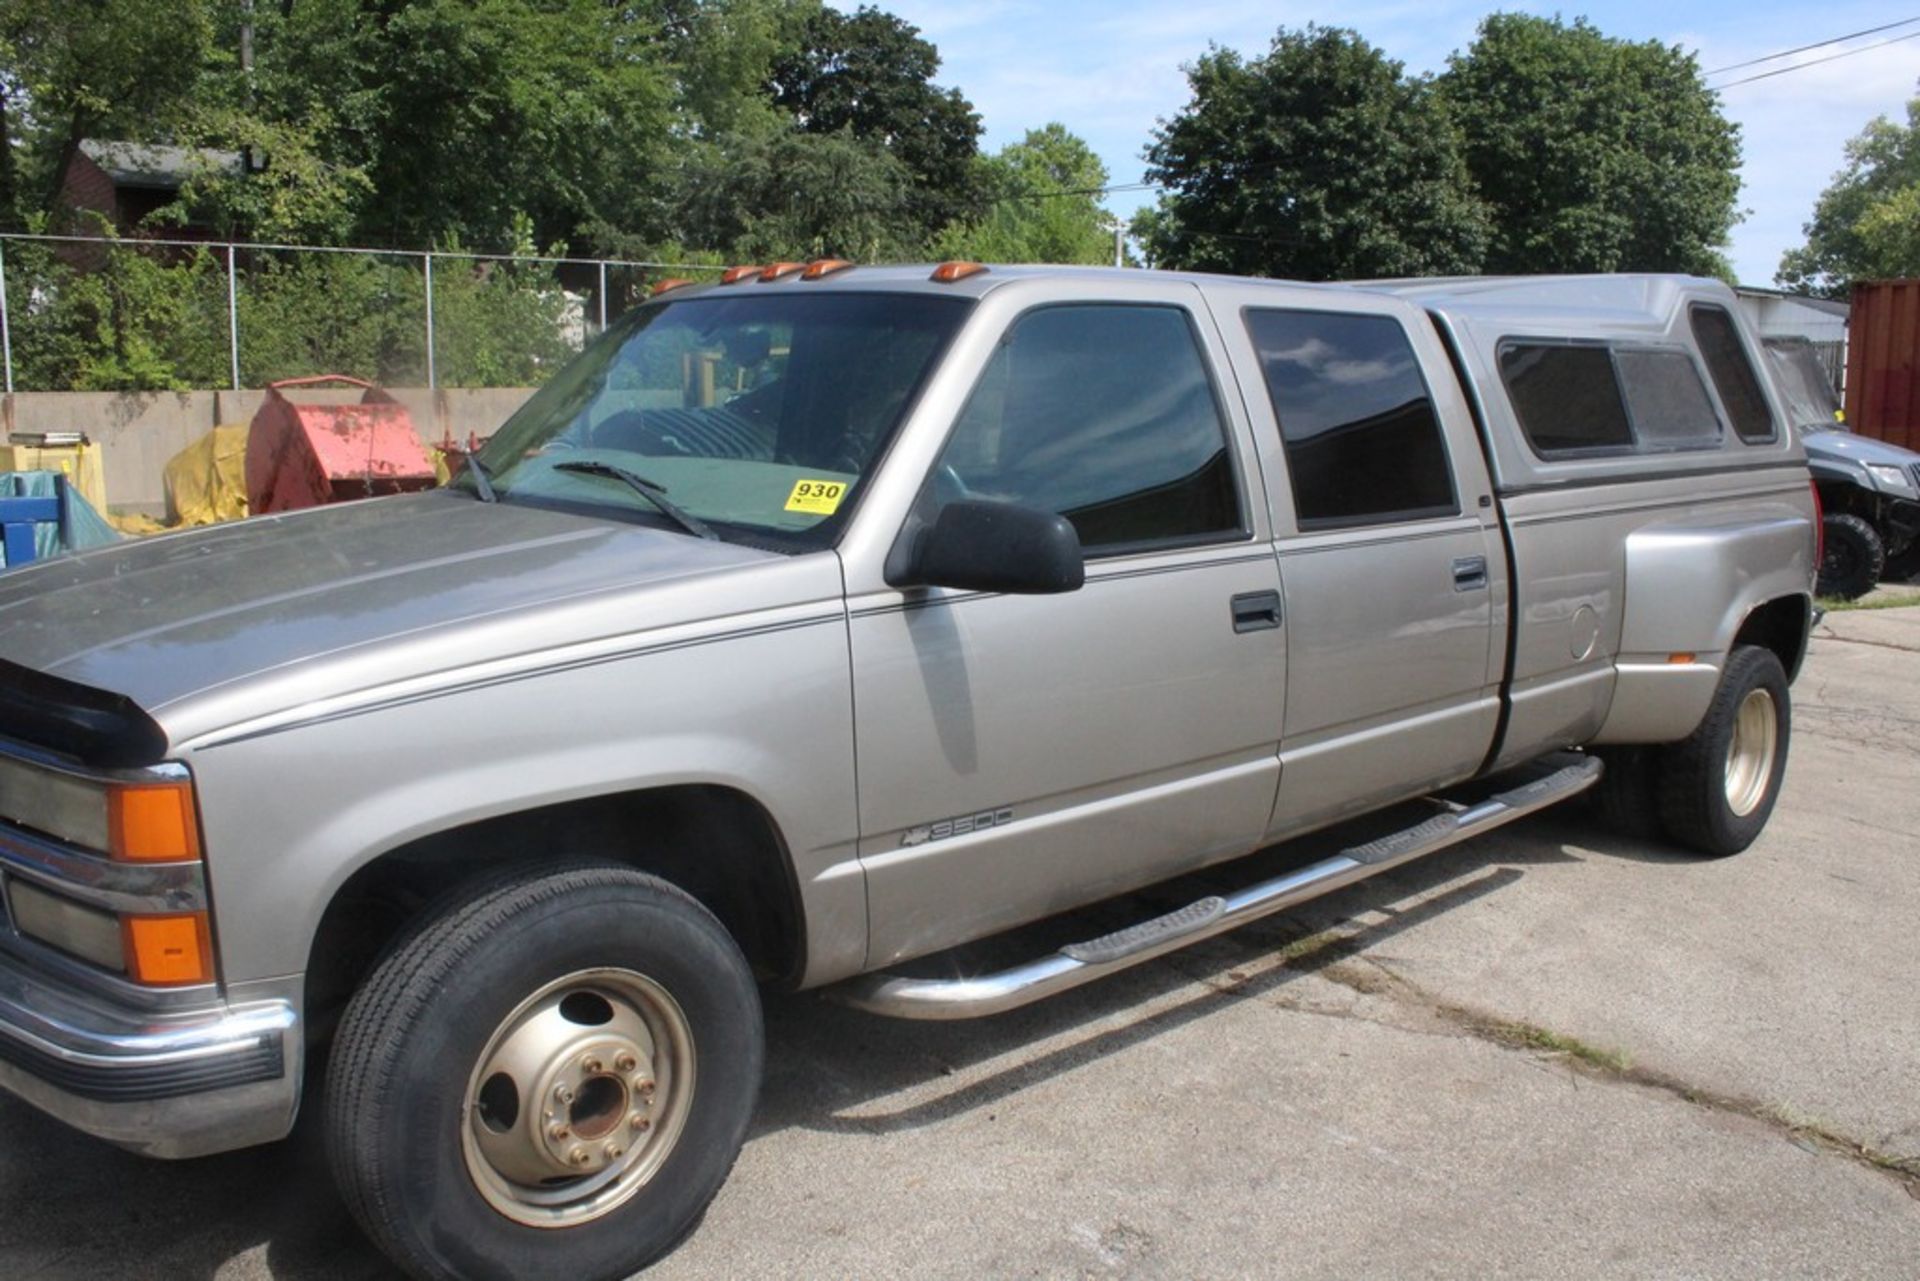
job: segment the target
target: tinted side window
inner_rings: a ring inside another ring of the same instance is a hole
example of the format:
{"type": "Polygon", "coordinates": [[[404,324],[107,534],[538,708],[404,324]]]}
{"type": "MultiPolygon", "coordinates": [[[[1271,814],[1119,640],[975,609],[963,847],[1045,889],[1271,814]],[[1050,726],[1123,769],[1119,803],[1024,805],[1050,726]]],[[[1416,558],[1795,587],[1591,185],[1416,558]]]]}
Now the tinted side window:
{"type": "Polygon", "coordinates": [[[1005,500],[1056,512],[1069,518],[1087,550],[1238,534],[1242,527],[1226,428],[1192,327],[1181,309],[1141,305],[1079,305],[1040,308],[1018,319],[995,353],[955,427],[935,476],[935,492],[944,500],[959,496],[1005,500]]]}
{"type": "Polygon", "coordinates": [[[1711,445],[1721,437],[1720,421],[1690,354],[1679,350],[1626,349],[1616,352],[1616,360],[1637,442],[1643,447],[1711,445]]]}
{"type": "Polygon", "coordinates": [[[1775,438],[1775,427],[1757,376],[1730,315],[1721,307],[1695,303],[1690,310],[1690,321],[1695,339],[1707,364],[1710,376],[1739,436],[1746,441],[1763,441],[1775,438]]]}
{"type": "Polygon", "coordinates": [[[1450,515],[1458,512],[1448,459],[1432,402],[1407,335],[1397,320],[1384,316],[1250,309],[1244,314],[1282,433],[1300,528],[1450,515]]]}
{"type": "Polygon", "coordinates": [[[1531,446],[1542,456],[1592,450],[1630,448],[1634,441],[1609,351],[1604,346],[1513,342],[1500,347],[1501,373],[1516,415],[1531,446]]]}

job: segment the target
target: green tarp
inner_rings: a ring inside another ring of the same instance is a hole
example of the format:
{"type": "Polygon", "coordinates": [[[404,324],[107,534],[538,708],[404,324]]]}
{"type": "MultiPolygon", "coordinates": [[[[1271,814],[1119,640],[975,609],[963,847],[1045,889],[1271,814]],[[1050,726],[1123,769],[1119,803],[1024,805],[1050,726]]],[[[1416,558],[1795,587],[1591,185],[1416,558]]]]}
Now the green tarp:
{"type": "MultiPolygon", "coordinates": [[[[76,490],[67,486],[66,520],[62,523],[44,522],[35,529],[36,558],[44,558],[66,551],[98,546],[117,541],[121,536],[76,490]]],[[[0,473],[0,497],[34,497],[49,498],[57,496],[60,473],[49,471],[0,473]]],[[[4,564],[4,552],[0,550],[0,564],[4,564]]]]}

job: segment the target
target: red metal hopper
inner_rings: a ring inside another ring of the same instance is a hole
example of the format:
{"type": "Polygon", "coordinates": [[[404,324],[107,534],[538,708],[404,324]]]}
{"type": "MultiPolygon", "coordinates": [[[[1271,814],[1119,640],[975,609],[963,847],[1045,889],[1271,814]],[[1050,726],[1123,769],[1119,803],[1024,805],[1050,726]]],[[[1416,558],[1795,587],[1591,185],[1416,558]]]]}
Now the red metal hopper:
{"type": "Polygon", "coordinates": [[[257,514],[430,488],[436,483],[434,467],[406,409],[385,391],[365,381],[342,375],[319,375],[271,383],[266,400],[251,422],[245,469],[250,514],[257,514]],[[331,383],[347,384],[365,389],[357,404],[295,404],[282,389],[331,383]]]}

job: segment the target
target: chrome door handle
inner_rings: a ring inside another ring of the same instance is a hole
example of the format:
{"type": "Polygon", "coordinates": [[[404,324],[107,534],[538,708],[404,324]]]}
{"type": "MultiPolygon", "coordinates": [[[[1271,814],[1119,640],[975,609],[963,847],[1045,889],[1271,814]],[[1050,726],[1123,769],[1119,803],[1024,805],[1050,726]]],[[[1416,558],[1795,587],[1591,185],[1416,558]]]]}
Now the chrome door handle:
{"type": "Polygon", "coordinates": [[[1481,590],[1487,587],[1489,582],[1487,557],[1480,555],[1453,559],[1451,566],[1454,588],[1458,592],[1481,590]]]}

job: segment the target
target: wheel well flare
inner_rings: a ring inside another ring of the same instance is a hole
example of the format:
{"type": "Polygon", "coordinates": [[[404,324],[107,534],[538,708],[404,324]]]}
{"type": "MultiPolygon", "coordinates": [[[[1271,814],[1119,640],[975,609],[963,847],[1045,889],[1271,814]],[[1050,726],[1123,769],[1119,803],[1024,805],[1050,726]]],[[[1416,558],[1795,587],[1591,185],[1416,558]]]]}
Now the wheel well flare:
{"type": "Polygon", "coordinates": [[[326,1040],[350,996],[377,960],[433,903],[471,880],[516,863],[535,865],[550,858],[589,856],[637,868],[680,887],[716,915],[763,981],[795,983],[804,963],[804,933],[798,891],[783,841],[773,820],[755,800],[736,790],[719,786],[689,785],[616,794],[551,805],[448,829],[388,851],[354,873],[333,898],[323,915],[311,948],[306,983],[307,1022],[314,1040],[326,1040]]]}

